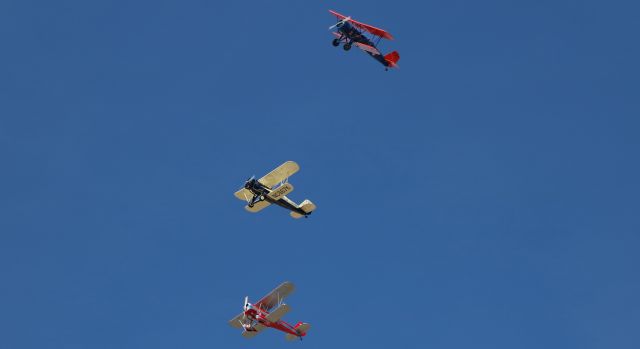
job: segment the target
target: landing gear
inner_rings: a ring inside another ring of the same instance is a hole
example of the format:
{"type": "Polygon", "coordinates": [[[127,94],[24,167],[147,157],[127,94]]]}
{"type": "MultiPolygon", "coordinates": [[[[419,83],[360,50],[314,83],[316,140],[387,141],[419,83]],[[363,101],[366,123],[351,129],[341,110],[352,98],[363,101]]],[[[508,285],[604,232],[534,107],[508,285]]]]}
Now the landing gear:
{"type": "Polygon", "coordinates": [[[333,38],[332,44],[335,48],[336,47],[340,45],[340,40],[337,38],[335,38],[334,40],[333,38]]]}
{"type": "Polygon", "coordinates": [[[257,203],[265,200],[265,196],[263,195],[258,195],[260,196],[254,195],[252,199],[248,202],[248,207],[252,208],[253,206],[254,208],[255,203],[257,203]]]}
{"type": "Polygon", "coordinates": [[[350,44],[352,43],[345,43],[343,47],[343,48],[345,51],[349,51],[350,50],[352,45],[350,44]]]}

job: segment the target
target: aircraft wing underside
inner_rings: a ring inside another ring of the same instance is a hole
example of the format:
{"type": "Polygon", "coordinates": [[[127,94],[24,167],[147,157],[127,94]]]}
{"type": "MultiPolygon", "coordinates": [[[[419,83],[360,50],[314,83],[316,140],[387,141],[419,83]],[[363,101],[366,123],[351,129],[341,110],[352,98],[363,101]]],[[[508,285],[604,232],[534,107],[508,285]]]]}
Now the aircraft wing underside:
{"type": "Polygon", "coordinates": [[[266,311],[270,311],[274,307],[278,305],[279,301],[281,301],[294,291],[294,285],[289,282],[284,282],[271,292],[256,303],[254,305],[266,311]]]}

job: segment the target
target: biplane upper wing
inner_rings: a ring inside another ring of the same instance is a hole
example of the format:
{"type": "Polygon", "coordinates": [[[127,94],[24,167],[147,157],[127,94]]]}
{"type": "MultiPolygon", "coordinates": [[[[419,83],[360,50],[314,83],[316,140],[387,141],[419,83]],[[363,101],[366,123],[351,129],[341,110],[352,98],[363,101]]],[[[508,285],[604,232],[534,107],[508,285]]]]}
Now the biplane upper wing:
{"type": "Polygon", "coordinates": [[[374,55],[381,55],[380,51],[378,50],[374,47],[363,43],[355,42],[353,43],[359,48],[374,55]]]}
{"type": "Polygon", "coordinates": [[[287,161],[263,177],[259,179],[259,182],[266,186],[270,188],[294,174],[299,171],[299,166],[296,162],[292,161],[287,161]]]}
{"type": "MultiPolygon", "coordinates": [[[[355,26],[372,34],[390,40],[394,40],[391,34],[384,30],[367,24],[350,19],[349,22],[355,26]]],[[[348,17],[331,10],[328,11],[335,16],[340,20],[347,18],[348,17]]]]}
{"type": "Polygon", "coordinates": [[[290,307],[286,304],[281,304],[280,306],[275,309],[266,316],[267,320],[271,322],[276,322],[281,319],[284,315],[290,311],[290,307]]]}
{"type": "Polygon", "coordinates": [[[260,300],[253,305],[260,308],[268,312],[274,307],[278,305],[280,300],[282,300],[295,290],[295,286],[290,282],[284,282],[260,300]]]}

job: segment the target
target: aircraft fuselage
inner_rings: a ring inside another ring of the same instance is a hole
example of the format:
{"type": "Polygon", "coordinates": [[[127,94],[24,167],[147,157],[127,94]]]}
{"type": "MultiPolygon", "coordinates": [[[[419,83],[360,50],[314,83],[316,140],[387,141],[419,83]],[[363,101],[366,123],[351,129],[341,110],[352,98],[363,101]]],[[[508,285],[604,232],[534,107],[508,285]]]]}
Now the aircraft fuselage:
{"type": "MultiPolygon", "coordinates": [[[[362,33],[362,32],[347,21],[348,22],[343,22],[343,24],[337,27],[339,33],[345,37],[349,43],[356,42],[368,45],[369,46],[375,47],[377,46],[362,33]]],[[[385,59],[383,55],[379,54],[375,54],[368,51],[364,51],[368,54],[373,58],[382,64],[388,68],[389,64],[385,59]]]]}
{"type": "Polygon", "coordinates": [[[280,198],[276,200],[267,195],[273,191],[273,190],[260,183],[258,180],[253,179],[245,184],[245,188],[250,191],[254,194],[251,204],[258,202],[260,197],[264,198],[263,200],[267,201],[270,203],[275,204],[288,210],[295,212],[304,216],[310,214],[299,208],[297,204],[285,196],[281,196],[280,198]]]}

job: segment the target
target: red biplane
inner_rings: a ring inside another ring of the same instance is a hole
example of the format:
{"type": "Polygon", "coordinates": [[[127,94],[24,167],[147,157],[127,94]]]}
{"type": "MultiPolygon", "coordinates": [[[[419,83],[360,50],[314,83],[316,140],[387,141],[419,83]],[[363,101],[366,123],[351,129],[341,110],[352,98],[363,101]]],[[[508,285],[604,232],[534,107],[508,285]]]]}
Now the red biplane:
{"type": "Polygon", "coordinates": [[[256,303],[254,304],[249,303],[248,297],[245,297],[243,312],[228,322],[232,327],[244,329],[242,336],[246,338],[252,338],[267,327],[271,327],[286,333],[286,340],[302,339],[307,333],[310,328],[310,323],[299,322],[294,326],[280,320],[291,309],[288,305],[283,303],[284,298],[288,296],[294,289],[294,285],[290,282],[284,282],[256,303]]]}
{"type": "Polygon", "coordinates": [[[329,28],[331,30],[335,28],[338,30],[332,34],[337,37],[333,41],[333,46],[338,46],[344,42],[343,48],[346,52],[354,45],[355,45],[385,66],[385,69],[398,67],[397,63],[400,58],[399,54],[396,50],[384,56],[377,47],[381,39],[393,40],[393,36],[384,30],[354,20],[349,16],[345,16],[329,9],[329,12],[337,18],[337,23],[329,28]],[[371,34],[371,37],[367,37],[364,32],[371,34]]]}

